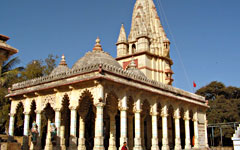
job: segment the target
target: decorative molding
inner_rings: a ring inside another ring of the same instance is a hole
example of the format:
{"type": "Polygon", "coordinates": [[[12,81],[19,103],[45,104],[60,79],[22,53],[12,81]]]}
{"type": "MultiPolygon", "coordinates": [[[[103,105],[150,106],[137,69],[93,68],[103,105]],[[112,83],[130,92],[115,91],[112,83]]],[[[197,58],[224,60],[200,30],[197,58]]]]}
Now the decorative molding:
{"type": "MultiPolygon", "coordinates": [[[[205,102],[205,98],[201,96],[182,90],[169,85],[164,84],[147,78],[143,78],[142,76],[138,75],[123,69],[124,68],[120,68],[107,64],[101,64],[102,66],[102,70],[105,71],[109,72],[128,78],[153,86],[157,88],[163,89],[168,92],[170,92],[178,96],[185,96],[203,102],[205,102]]],[[[53,75],[46,76],[30,80],[29,80],[14,84],[12,87],[13,95],[15,90],[18,90],[29,87],[46,83],[63,79],[63,78],[67,78],[78,75],[94,71],[98,71],[99,67],[99,64],[95,64],[97,65],[93,65],[82,67],[83,68],[72,69],[66,72],[53,75]]]]}

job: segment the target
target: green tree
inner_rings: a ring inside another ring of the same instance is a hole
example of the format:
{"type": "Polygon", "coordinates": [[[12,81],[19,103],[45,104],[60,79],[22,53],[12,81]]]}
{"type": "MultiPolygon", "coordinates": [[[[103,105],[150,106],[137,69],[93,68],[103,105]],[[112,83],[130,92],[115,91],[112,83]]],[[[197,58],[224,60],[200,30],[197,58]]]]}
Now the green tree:
{"type": "MultiPolygon", "coordinates": [[[[0,132],[3,132],[5,129],[5,127],[8,128],[8,122],[9,116],[8,116],[10,109],[10,101],[6,98],[5,97],[8,93],[8,87],[12,87],[10,86],[15,83],[43,76],[49,75],[51,72],[56,66],[56,62],[57,56],[49,55],[48,56],[44,61],[40,60],[34,60],[27,64],[25,68],[21,67],[14,68],[14,66],[18,64],[21,61],[17,58],[14,58],[8,61],[9,62],[4,62],[2,68],[2,72],[0,80],[1,81],[0,92],[0,110],[1,108],[0,115],[0,132]]],[[[18,114],[17,114],[16,118],[16,122],[18,130],[22,129],[23,125],[23,121],[21,120],[22,116],[18,114]]]]}
{"type": "MultiPolygon", "coordinates": [[[[239,122],[240,118],[240,88],[234,87],[231,86],[227,87],[222,83],[220,82],[214,81],[209,84],[203,87],[196,91],[196,95],[197,94],[204,96],[208,101],[209,99],[209,104],[210,108],[207,111],[207,115],[208,123],[211,124],[221,123],[234,122],[239,122]]],[[[235,130],[231,127],[222,127],[223,129],[223,133],[224,141],[228,141],[225,143],[232,145],[231,138],[235,130]]],[[[215,136],[219,141],[220,137],[220,132],[219,128],[215,128],[215,136]]]]}

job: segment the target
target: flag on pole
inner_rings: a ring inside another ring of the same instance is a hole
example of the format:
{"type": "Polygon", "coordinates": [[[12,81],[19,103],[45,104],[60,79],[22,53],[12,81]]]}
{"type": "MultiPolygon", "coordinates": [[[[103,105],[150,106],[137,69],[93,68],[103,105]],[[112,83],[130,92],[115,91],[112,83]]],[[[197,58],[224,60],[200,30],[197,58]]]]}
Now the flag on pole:
{"type": "Polygon", "coordinates": [[[196,85],[195,81],[193,81],[193,82],[193,86],[195,89],[196,85]]]}

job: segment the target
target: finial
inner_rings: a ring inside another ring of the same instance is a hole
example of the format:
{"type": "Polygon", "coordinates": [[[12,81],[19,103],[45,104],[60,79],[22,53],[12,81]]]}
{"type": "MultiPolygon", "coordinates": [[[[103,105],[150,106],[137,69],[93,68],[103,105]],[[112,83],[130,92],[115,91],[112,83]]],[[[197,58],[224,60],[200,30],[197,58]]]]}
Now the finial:
{"type": "Polygon", "coordinates": [[[96,44],[100,44],[100,40],[99,37],[97,37],[96,42],[96,44]]]}
{"type": "Polygon", "coordinates": [[[66,63],[64,53],[61,58],[62,58],[61,63],[60,61],[60,65],[68,65],[66,63]]]}
{"type": "Polygon", "coordinates": [[[94,45],[93,51],[103,51],[101,46],[99,37],[97,37],[95,47],[94,45]]]}

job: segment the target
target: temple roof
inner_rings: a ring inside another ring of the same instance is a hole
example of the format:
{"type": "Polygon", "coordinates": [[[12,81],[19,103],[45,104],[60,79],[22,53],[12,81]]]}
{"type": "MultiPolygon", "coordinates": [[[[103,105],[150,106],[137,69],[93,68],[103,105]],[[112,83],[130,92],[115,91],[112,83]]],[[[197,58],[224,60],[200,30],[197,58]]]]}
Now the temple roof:
{"type": "Polygon", "coordinates": [[[93,49],[93,51],[88,52],[81,58],[76,62],[72,68],[75,69],[80,68],[86,66],[98,64],[104,63],[120,68],[122,68],[120,64],[109,54],[108,53],[103,51],[102,46],[101,48],[100,40],[101,39],[97,38],[96,43],[93,49]]]}
{"type": "Polygon", "coordinates": [[[67,65],[66,60],[65,62],[65,57],[66,56],[62,55],[62,59],[59,65],[54,69],[53,70],[50,75],[53,75],[66,72],[70,70],[67,65]]]}
{"type": "Polygon", "coordinates": [[[0,34],[0,49],[4,50],[9,52],[10,55],[12,55],[18,52],[19,51],[15,48],[7,44],[6,41],[8,41],[10,38],[7,36],[0,34]]]}

